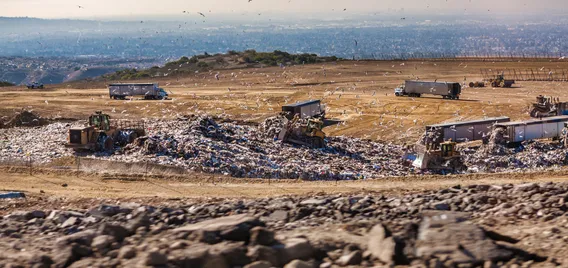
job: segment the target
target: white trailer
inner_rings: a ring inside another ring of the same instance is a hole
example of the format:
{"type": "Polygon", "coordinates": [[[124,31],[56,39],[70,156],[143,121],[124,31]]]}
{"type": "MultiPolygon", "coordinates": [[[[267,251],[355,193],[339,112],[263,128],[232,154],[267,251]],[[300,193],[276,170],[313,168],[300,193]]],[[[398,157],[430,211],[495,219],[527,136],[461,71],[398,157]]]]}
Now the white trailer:
{"type": "Polygon", "coordinates": [[[454,82],[447,82],[425,81],[419,81],[407,80],[404,85],[402,85],[395,89],[395,95],[400,96],[421,97],[422,94],[426,94],[437,95],[441,96],[445,99],[459,99],[461,92],[461,84],[454,82]]]}
{"type": "Polygon", "coordinates": [[[297,113],[301,118],[318,117],[325,117],[325,106],[321,104],[321,100],[313,100],[309,101],[300,102],[283,106],[282,105],[282,111],[288,113],[289,119],[293,118],[297,113]]]}
{"type": "Polygon", "coordinates": [[[144,99],[167,99],[168,95],[166,91],[159,87],[157,83],[134,83],[130,84],[123,83],[119,84],[109,84],[109,95],[111,99],[124,99],[129,96],[137,96],[144,97],[144,99]]]}
{"type": "Polygon", "coordinates": [[[510,143],[518,143],[520,142],[538,139],[557,139],[562,137],[562,131],[564,127],[564,123],[568,121],[568,116],[556,116],[554,117],[549,117],[541,119],[534,119],[522,121],[499,123],[494,126],[497,128],[501,128],[505,129],[505,134],[503,138],[510,143]]]}
{"type": "Polygon", "coordinates": [[[450,140],[457,142],[466,142],[470,141],[481,140],[486,136],[490,135],[493,129],[493,126],[498,123],[510,122],[510,118],[505,116],[501,117],[486,118],[478,120],[444,123],[426,126],[426,131],[432,139],[430,142],[439,143],[450,140]]]}

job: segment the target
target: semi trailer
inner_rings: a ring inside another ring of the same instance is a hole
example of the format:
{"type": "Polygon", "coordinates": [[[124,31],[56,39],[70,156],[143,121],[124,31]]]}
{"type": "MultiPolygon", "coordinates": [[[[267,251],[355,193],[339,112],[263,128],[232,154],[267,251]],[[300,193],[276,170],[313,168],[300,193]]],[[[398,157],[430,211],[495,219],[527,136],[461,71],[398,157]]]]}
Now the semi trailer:
{"type": "Polygon", "coordinates": [[[109,84],[109,94],[111,99],[124,99],[127,97],[132,97],[137,96],[142,97],[145,99],[151,99],[158,100],[167,99],[168,95],[166,91],[159,87],[157,83],[133,83],[129,84],[109,84]]]}
{"type": "Polygon", "coordinates": [[[424,94],[438,95],[443,97],[445,99],[459,99],[461,92],[461,84],[454,82],[448,82],[426,81],[415,81],[407,80],[404,85],[397,87],[394,92],[396,96],[401,96],[420,97],[424,94]]]}

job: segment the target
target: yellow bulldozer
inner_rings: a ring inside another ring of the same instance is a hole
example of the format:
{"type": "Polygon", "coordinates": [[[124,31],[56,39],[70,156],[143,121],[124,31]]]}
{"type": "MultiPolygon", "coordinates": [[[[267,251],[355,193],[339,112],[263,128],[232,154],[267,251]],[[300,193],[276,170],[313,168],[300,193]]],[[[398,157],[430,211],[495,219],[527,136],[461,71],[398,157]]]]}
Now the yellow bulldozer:
{"type": "Polygon", "coordinates": [[[515,82],[515,80],[507,80],[504,78],[504,74],[497,74],[495,78],[489,79],[489,84],[493,87],[497,87],[510,88],[515,82]]]}
{"type": "Polygon", "coordinates": [[[420,144],[415,146],[416,154],[416,158],[413,162],[412,165],[417,168],[423,170],[427,169],[437,171],[448,171],[452,172],[459,171],[466,169],[461,156],[460,152],[456,150],[456,143],[450,140],[449,141],[443,142],[439,144],[433,143],[425,145],[420,144]]]}
{"type": "Polygon", "coordinates": [[[284,126],[279,134],[278,139],[284,142],[307,146],[313,148],[325,148],[325,140],[326,134],[322,130],[324,126],[323,121],[317,118],[313,118],[301,119],[297,113],[291,120],[284,118],[284,126]]]}
{"type": "Polygon", "coordinates": [[[87,126],[78,128],[73,128],[69,129],[68,142],[65,147],[74,149],[76,151],[106,151],[111,150],[116,146],[122,146],[132,142],[138,137],[145,135],[145,130],[143,122],[123,121],[119,121],[111,122],[110,116],[99,111],[97,111],[89,117],[87,126]]]}

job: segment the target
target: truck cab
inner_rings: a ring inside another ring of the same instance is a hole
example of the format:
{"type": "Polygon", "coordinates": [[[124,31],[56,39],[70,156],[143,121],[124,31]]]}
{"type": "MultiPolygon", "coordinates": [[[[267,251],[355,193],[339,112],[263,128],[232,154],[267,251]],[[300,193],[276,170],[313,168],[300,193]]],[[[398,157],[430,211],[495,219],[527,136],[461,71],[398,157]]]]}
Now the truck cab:
{"type": "Polygon", "coordinates": [[[162,88],[158,88],[158,93],[159,99],[167,99],[168,97],[168,93],[162,88]]]}
{"type": "Polygon", "coordinates": [[[395,96],[401,96],[405,95],[404,86],[405,85],[400,85],[399,87],[395,88],[394,92],[395,94],[395,96]]]}

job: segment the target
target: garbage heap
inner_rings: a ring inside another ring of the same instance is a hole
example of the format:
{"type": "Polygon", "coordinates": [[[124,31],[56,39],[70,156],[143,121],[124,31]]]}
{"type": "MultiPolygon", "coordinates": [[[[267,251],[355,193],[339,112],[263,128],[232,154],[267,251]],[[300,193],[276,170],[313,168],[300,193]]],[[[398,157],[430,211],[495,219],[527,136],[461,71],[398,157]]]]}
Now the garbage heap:
{"type": "Polygon", "coordinates": [[[8,128],[24,126],[25,127],[32,127],[46,125],[48,121],[35,113],[31,111],[27,111],[23,110],[25,111],[18,112],[10,118],[4,117],[0,119],[0,128],[8,128]]]}
{"type": "Polygon", "coordinates": [[[489,141],[478,148],[470,148],[462,151],[465,163],[468,167],[468,171],[473,172],[511,172],[534,171],[556,168],[568,164],[568,149],[563,147],[562,144],[555,142],[531,141],[523,142],[520,146],[511,148],[506,145],[503,141],[503,129],[495,129],[489,138],[489,141]]]}
{"type": "Polygon", "coordinates": [[[148,137],[142,138],[107,157],[112,160],[129,162],[136,161],[150,161],[160,164],[179,166],[198,172],[217,173],[238,177],[261,178],[283,178],[319,180],[349,179],[392,176],[403,176],[409,174],[409,168],[402,165],[403,146],[380,143],[352,138],[340,137],[329,138],[326,149],[313,149],[289,144],[274,140],[274,135],[280,132],[277,125],[281,122],[274,118],[269,118],[258,127],[231,123],[217,123],[212,117],[205,115],[184,120],[162,121],[151,123],[148,137]]]}

